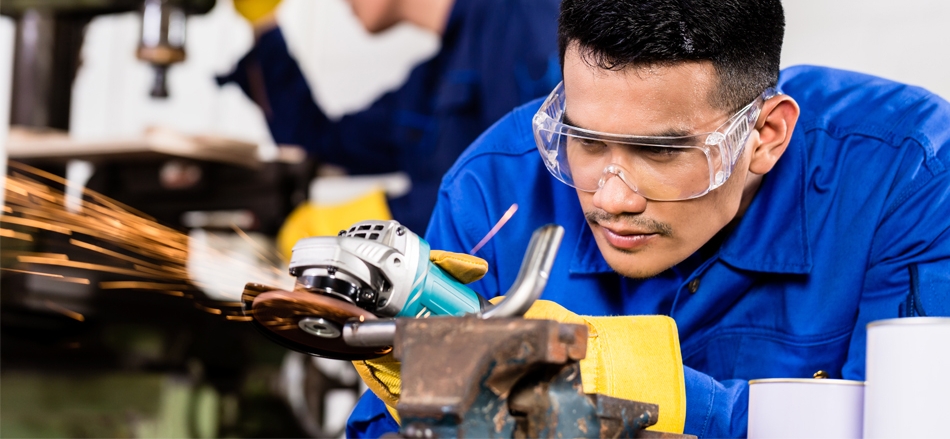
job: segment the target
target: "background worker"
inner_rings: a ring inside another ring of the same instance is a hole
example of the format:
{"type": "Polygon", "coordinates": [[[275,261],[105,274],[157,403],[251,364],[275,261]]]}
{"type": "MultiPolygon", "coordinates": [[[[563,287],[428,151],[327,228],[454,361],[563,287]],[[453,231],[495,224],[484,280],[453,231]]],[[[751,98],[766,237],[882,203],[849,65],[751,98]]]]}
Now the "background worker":
{"type": "Polygon", "coordinates": [[[441,178],[462,151],[491,124],[516,106],[545,94],[560,80],[556,47],[557,0],[349,0],[355,14],[368,32],[381,32],[400,22],[411,23],[441,35],[441,48],[433,58],[417,66],[400,88],[384,95],[366,109],[332,122],[317,105],[296,62],[292,59],[272,12],[278,0],[235,0],[236,9],[254,24],[257,39],[254,47],[220,83],[235,82],[262,108],[275,143],[302,145],[320,161],[342,166],[355,175],[404,171],[409,175],[412,187],[408,195],[390,200],[393,218],[419,232],[424,231],[432,212],[441,178]]]}
{"type": "MultiPolygon", "coordinates": [[[[463,155],[445,177],[426,238],[433,247],[457,252],[469,250],[513,202],[520,211],[477,255],[489,261],[489,273],[471,287],[491,298],[513,284],[532,229],[551,222],[565,227],[561,249],[542,297],[567,309],[545,315],[571,321],[583,316],[628,315],[633,323],[655,315],[671,316],[679,337],[667,344],[682,365],[681,383],[668,385],[644,401],[664,399],[663,393],[685,393],[684,432],[702,437],[741,437],[747,432],[748,379],[777,377],[808,378],[821,369],[833,378],[864,379],[866,325],[873,320],[916,315],[950,315],[950,299],[937,285],[950,285],[950,126],[950,104],[925,90],[853,72],[806,66],[778,71],[784,28],[783,8],[778,0],[564,0],[560,14],[559,42],[564,80],[549,97],[520,107],[493,126],[463,155]]],[[[640,346],[652,344],[653,336],[600,331],[598,337],[637,360],[640,346]]],[[[365,395],[350,421],[373,419],[376,425],[396,426],[378,399],[365,395]]],[[[655,367],[614,362],[596,370],[626,369],[622,373],[650,383],[655,367]]],[[[668,416],[680,416],[676,406],[660,404],[660,423],[668,416]]],[[[374,367],[398,373],[398,365],[380,361],[374,367]]],[[[374,388],[389,403],[396,394],[374,388]]],[[[596,329],[598,318],[581,318],[596,329]]],[[[588,346],[588,357],[603,355],[588,346]]]]}

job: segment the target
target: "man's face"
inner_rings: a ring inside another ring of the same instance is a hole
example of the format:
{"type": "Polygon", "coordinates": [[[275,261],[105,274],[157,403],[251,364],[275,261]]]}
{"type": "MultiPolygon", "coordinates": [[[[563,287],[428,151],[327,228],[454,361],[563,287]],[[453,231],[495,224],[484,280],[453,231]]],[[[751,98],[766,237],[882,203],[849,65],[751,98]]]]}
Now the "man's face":
{"type": "MultiPolygon", "coordinates": [[[[630,135],[655,136],[676,133],[700,134],[714,131],[731,116],[727,111],[712,105],[710,98],[717,85],[717,78],[712,64],[707,62],[680,63],[672,66],[636,67],[614,72],[588,65],[581,57],[575,44],[565,54],[564,67],[565,113],[573,126],[602,132],[630,135]]],[[[662,202],[647,200],[632,190],[618,177],[609,178],[596,193],[577,191],[580,203],[601,252],[610,266],[621,275],[637,278],[654,276],[684,260],[704,245],[736,217],[743,197],[743,190],[749,182],[749,149],[747,146],[731,176],[723,185],[703,196],[691,200],[662,202]]],[[[753,131],[750,142],[757,138],[757,132],[753,131]]]]}
{"type": "Polygon", "coordinates": [[[349,0],[350,6],[360,22],[369,33],[379,33],[399,23],[400,19],[398,12],[398,8],[400,5],[400,0],[349,0]]]}

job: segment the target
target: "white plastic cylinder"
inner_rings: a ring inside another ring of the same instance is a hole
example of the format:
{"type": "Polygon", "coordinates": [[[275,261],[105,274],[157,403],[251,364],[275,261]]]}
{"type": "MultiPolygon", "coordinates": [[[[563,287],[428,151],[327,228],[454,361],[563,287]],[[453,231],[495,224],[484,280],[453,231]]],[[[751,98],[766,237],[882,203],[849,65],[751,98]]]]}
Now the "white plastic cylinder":
{"type": "Polygon", "coordinates": [[[878,320],[868,325],[867,336],[865,417],[864,430],[866,438],[946,438],[950,433],[948,422],[950,418],[950,318],[926,317],[878,320]]]}
{"type": "Polygon", "coordinates": [[[750,381],[748,423],[748,438],[753,439],[813,438],[857,439],[862,438],[864,389],[864,383],[860,381],[833,379],[761,379],[750,381]]]}

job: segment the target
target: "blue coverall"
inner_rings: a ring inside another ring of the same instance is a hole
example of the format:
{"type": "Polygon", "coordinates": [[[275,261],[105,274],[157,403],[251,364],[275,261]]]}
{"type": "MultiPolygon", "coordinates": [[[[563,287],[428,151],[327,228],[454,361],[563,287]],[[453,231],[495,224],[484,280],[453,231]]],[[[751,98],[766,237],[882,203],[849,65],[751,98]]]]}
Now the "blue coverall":
{"type": "MultiPolygon", "coordinates": [[[[477,255],[489,261],[490,272],[471,287],[489,297],[504,293],[515,279],[532,230],[552,221],[565,227],[565,236],[542,299],[552,300],[581,315],[670,315],[678,325],[685,371],[687,406],[685,433],[706,437],[742,437],[747,433],[748,379],[780,377],[808,378],[821,369],[833,378],[864,379],[866,324],[875,320],[914,315],[950,316],[950,103],[925,90],[853,72],[806,66],[783,70],[779,87],[799,103],[802,113],[787,150],[765,179],[743,218],[710,258],[696,254],[657,277],[644,280],[627,279],[613,272],[604,260],[585,221],[575,190],[554,179],[543,165],[532,135],[531,120],[541,101],[525,105],[504,118],[470,147],[445,177],[427,237],[433,249],[468,252],[514,202],[520,210],[477,255]]],[[[350,417],[348,434],[374,436],[397,427],[374,394],[366,393],[350,417]]]]}

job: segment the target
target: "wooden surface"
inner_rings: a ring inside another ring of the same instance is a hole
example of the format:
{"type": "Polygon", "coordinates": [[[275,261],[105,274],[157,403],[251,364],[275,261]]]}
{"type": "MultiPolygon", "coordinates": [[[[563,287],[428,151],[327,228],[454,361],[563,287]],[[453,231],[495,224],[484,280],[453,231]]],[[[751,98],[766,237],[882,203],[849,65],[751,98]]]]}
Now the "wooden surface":
{"type": "Polygon", "coordinates": [[[40,130],[15,126],[11,128],[7,142],[7,151],[10,159],[81,159],[93,161],[109,158],[147,156],[156,154],[228,163],[253,168],[260,165],[257,153],[257,144],[213,135],[188,135],[165,128],[150,128],[140,136],[99,140],[85,140],[72,138],[64,132],[52,130],[40,130]]]}

